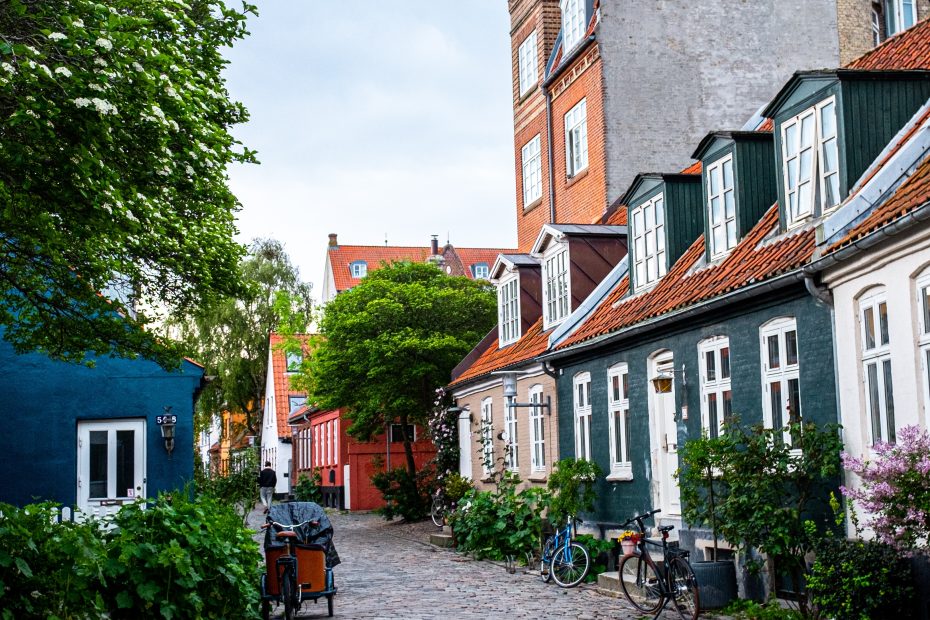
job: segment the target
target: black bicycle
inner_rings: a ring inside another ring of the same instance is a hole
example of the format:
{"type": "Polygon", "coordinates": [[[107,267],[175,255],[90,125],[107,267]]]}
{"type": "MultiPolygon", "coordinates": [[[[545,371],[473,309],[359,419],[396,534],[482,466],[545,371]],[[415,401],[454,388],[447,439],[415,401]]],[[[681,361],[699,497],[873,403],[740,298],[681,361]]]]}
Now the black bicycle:
{"type": "Polygon", "coordinates": [[[653,614],[656,619],[670,602],[684,620],[698,620],[700,609],[698,584],[688,559],[690,553],[668,545],[669,532],[675,526],[668,525],[659,527],[661,542],[648,539],[643,521],[661,511],[657,509],[648,513],[630,518],[622,527],[636,523],[639,535],[635,537],[636,551],[625,556],[619,565],[619,579],[622,591],[631,604],[642,612],[653,614]],[[647,545],[662,548],[662,561],[658,565],[650,555],[647,545]]]}

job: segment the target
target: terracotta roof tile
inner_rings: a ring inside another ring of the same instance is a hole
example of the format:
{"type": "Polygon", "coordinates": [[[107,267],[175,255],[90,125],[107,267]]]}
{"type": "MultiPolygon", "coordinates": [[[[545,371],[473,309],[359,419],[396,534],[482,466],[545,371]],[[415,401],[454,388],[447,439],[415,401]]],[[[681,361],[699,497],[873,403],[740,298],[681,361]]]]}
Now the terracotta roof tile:
{"type": "Polygon", "coordinates": [[[623,329],[687,306],[714,298],[744,286],[764,280],[799,267],[811,257],[814,247],[814,231],[809,229],[779,237],[772,241],[763,241],[778,225],[778,210],[775,204],[722,262],[689,272],[705,251],[703,235],[699,237],[654,288],[645,293],[629,297],[629,276],[625,277],[578,330],[556,348],[563,348],[589,340],[598,336],[623,329]]]}
{"type": "Polygon", "coordinates": [[[333,272],[334,281],[336,290],[340,292],[350,289],[359,283],[360,279],[352,277],[350,265],[354,262],[361,261],[366,262],[368,272],[377,270],[383,262],[388,263],[404,261],[419,262],[425,261],[430,251],[428,247],[375,246],[339,245],[328,249],[329,259],[333,272]]]}
{"type": "Polygon", "coordinates": [[[756,131],[761,132],[772,132],[774,129],[774,122],[772,118],[767,118],[757,127],[756,131]]]}
{"type": "Polygon", "coordinates": [[[601,219],[601,224],[607,225],[626,226],[628,223],[627,212],[628,214],[628,209],[626,205],[621,205],[601,219]]]}
{"type": "Polygon", "coordinates": [[[498,339],[494,341],[481,356],[450,385],[456,386],[471,380],[487,375],[491,372],[509,367],[531,359],[541,354],[547,349],[549,332],[542,329],[543,321],[541,317],[517,342],[502,348],[498,348],[498,339]]]}
{"type": "Polygon", "coordinates": [[[681,174],[702,174],[702,161],[696,161],[681,171],[681,174]]]}
{"type": "Polygon", "coordinates": [[[930,17],[919,22],[909,29],[890,37],[880,45],[847,64],[845,68],[854,69],[883,70],[901,70],[930,69],[930,17]]]}
{"type": "Polygon", "coordinates": [[[487,264],[489,270],[493,266],[499,254],[509,254],[518,253],[517,249],[474,248],[455,248],[455,253],[457,253],[462,264],[466,275],[471,278],[473,277],[471,269],[472,265],[483,263],[487,264]]]}
{"type": "MultiPolygon", "coordinates": [[[[275,412],[277,420],[277,428],[279,438],[291,437],[288,420],[289,414],[289,396],[301,396],[306,397],[306,392],[299,391],[290,389],[289,377],[286,372],[286,354],[280,347],[281,343],[285,341],[285,336],[273,333],[270,336],[271,359],[274,384],[275,412]]],[[[295,336],[306,346],[309,336],[304,335],[295,336]]]]}

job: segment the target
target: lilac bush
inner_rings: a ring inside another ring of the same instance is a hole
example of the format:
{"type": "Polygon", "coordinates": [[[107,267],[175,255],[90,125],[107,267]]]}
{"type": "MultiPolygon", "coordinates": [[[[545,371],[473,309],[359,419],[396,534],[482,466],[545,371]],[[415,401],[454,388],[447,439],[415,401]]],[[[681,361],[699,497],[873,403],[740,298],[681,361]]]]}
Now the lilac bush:
{"type": "Polygon", "coordinates": [[[430,436],[437,449],[437,453],[434,459],[436,467],[436,479],[444,488],[446,479],[453,474],[458,474],[459,462],[458,423],[458,411],[453,409],[450,412],[450,399],[443,388],[438,388],[436,392],[436,397],[433,408],[429,416],[428,427],[430,436]]]}
{"type": "Polygon", "coordinates": [[[844,452],[843,461],[845,467],[860,477],[863,483],[858,489],[840,488],[845,496],[857,502],[870,516],[866,524],[873,529],[879,539],[902,550],[910,551],[927,548],[930,537],[930,435],[915,426],[908,426],[900,430],[897,444],[879,443],[874,448],[877,457],[871,461],[855,458],[844,452]]]}

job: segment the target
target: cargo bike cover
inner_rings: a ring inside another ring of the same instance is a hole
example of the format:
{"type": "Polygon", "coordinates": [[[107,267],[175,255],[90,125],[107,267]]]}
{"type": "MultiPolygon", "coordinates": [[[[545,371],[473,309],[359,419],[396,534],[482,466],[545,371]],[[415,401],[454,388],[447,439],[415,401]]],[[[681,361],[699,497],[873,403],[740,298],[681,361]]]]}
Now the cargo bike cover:
{"type": "MultiPolygon", "coordinates": [[[[313,502],[290,502],[274,505],[270,508],[268,516],[272,521],[288,525],[305,524],[292,530],[298,535],[297,543],[302,544],[318,544],[325,548],[326,568],[333,568],[341,562],[332,541],[333,533],[332,524],[322,507],[313,502]],[[316,527],[307,522],[317,522],[316,527]]],[[[284,543],[277,540],[274,535],[283,528],[273,524],[265,531],[264,550],[283,547],[284,543]]]]}

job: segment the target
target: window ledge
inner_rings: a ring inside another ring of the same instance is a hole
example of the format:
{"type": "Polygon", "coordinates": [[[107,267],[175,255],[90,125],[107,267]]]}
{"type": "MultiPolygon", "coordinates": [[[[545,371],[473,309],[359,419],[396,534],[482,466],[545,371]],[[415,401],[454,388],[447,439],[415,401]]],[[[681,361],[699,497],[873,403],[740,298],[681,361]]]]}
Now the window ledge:
{"type": "Polygon", "coordinates": [[[579,181],[587,176],[589,171],[589,167],[586,167],[572,176],[567,178],[565,186],[566,188],[570,187],[579,181]]]}
{"type": "MultiPolygon", "coordinates": [[[[539,81],[537,78],[537,81],[523,93],[519,94],[516,102],[517,106],[522,104],[534,94],[539,91],[539,81]]],[[[519,83],[517,86],[519,92],[519,83]]]]}
{"type": "Polygon", "coordinates": [[[546,472],[537,472],[529,475],[527,479],[529,482],[536,483],[543,483],[547,482],[547,476],[546,472]]]}
{"type": "Polygon", "coordinates": [[[524,206],[522,212],[524,215],[535,209],[541,205],[543,201],[543,196],[539,197],[527,205],[524,206]]]}
{"type": "Polygon", "coordinates": [[[622,468],[614,470],[605,478],[609,482],[631,481],[634,479],[631,467],[626,468],[622,468]]]}

